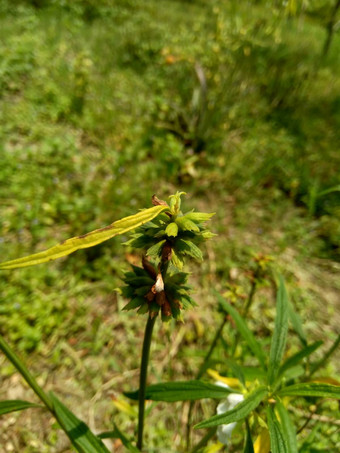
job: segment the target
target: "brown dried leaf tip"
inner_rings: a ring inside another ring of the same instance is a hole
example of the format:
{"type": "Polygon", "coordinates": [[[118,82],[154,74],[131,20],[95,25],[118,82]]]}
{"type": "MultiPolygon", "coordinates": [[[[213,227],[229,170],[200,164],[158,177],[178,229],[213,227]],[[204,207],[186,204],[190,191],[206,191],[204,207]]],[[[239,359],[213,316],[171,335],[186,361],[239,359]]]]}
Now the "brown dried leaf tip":
{"type": "Polygon", "coordinates": [[[163,205],[164,206],[168,206],[168,203],[163,200],[159,199],[155,194],[152,197],[152,204],[155,206],[163,205]]]}

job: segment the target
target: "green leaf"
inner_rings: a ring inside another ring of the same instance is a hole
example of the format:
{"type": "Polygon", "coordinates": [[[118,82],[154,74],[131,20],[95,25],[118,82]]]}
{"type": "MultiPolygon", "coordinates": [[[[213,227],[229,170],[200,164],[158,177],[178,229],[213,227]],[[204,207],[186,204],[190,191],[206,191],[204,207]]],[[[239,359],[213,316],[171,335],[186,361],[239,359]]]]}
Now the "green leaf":
{"type": "Polygon", "coordinates": [[[277,296],[276,315],[274,331],[271,344],[270,357],[268,371],[268,382],[271,386],[275,381],[278,374],[281,361],[285,350],[288,328],[288,297],[282,276],[280,276],[280,282],[277,296]]]}
{"type": "Polygon", "coordinates": [[[198,226],[195,223],[184,216],[182,217],[178,217],[176,218],[176,222],[180,229],[183,231],[199,232],[200,231],[198,226]]]}
{"type": "Polygon", "coordinates": [[[181,270],[183,269],[184,263],[183,259],[178,254],[177,255],[175,250],[173,247],[172,252],[172,256],[171,260],[174,266],[181,270]]]}
{"type": "Polygon", "coordinates": [[[244,401],[240,402],[237,406],[223,414],[216,415],[202,422],[195,426],[195,428],[206,428],[216,426],[223,424],[227,424],[238,421],[248,416],[248,414],[256,408],[267,395],[267,390],[265,386],[261,386],[251,393],[244,401]]]}
{"type": "Polygon", "coordinates": [[[175,245],[176,251],[189,256],[199,261],[203,260],[203,256],[201,250],[192,242],[188,240],[180,239],[179,238],[176,242],[176,247],[175,245]]]}
{"type": "Polygon", "coordinates": [[[209,213],[195,212],[192,212],[185,214],[185,218],[190,220],[194,222],[201,223],[208,221],[211,217],[215,215],[215,213],[209,213]]]}
{"type": "Polygon", "coordinates": [[[312,365],[310,371],[310,376],[316,372],[316,371],[324,366],[327,361],[336,350],[337,352],[338,347],[340,343],[340,333],[333,343],[326,353],[324,353],[322,359],[312,365]]]}
{"type": "Polygon", "coordinates": [[[237,328],[244,339],[247,342],[248,346],[258,359],[263,368],[265,367],[265,356],[261,347],[250,330],[241,316],[236,309],[226,302],[222,296],[216,292],[216,294],[219,303],[223,310],[232,316],[237,328]]]}
{"type": "Polygon", "coordinates": [[[71,238],[63,242],[44,251],[21,258],[6,262],[0,264],[0,269],[12,269],[35,265],[53,260],[70,254],[78,250],[94,246],[110,239],[115,236],[123,234],[140,226],[148,222],[157,216],[163,211],[169,208],[165,206],[154,206],[154,207],[144,210],[136,214],[117,221],[108,226],[77,237],[71,238]]]}
{"type": "Polygon", "coordinates": [[[323,341],[318,341],[314,343],[311,343],[313,344],[307,346],[300,351],[295,354],[287,359],[280,368],[279,374],[283,374],[288,369],[300,364],[303,359],[311,354],[323,344],[323,341]]]}
{"type": "Polygon", "coordinates": [[[105,439],[112,438],[114,439],[119,438],[130,453],[140,453],[140,450],[132,445],[132,444],[124,434],[120,431],[116,425],[114,425],[114,429],[113,431],[103,432],[97,436],[101,439],[105,439]]]}
{"type": "Polygon", "coordinates": [[[288,303],[288,308],[289,318],[293,327],[299,338],[302,344],[305,346],[307,345],[307,338],[305,333],[303,327],[301,319],[299,315],[295,310],[291,302],[288,303]]]}
{"type": "MultiPolygon", "coordinates": [[[[146,399],[148,400],[170,402],[196,400],[206,398],[214,398],[219,399],[224,398],[231,393],[240,393],[240,392],[221,386],[203,382],[198,380],[191,381],[167,382],[148,386],[146,389],[146,399]]],[[[139,392],[138,390],[136,391],[123,393],[132,400],[138,400],[139,392]]]]}
{"type": "Polygon", "coordinates": [[[289,453],[283,429],[276,417],[275,413],[272,407],[270,405],[267,409],[268,426],[270,435],[271,447],[271,453],[289,453]]]}
{"type": "Polygon", "coordinates": [[[50,393],[50,397],[53,405],[54,412],[58,422],[61,426],[71,441],[73,446],[81,453],[110,453],[109,451],[100,439],[94,434],[92,432],[86,424],[79,419],[65,406],[61,403],[53,393],[50,393]]]}
{"type": "Polygon", "coordinates": [[[287,444],[287,448],[289,453],[298,453],[297,441],[295,428],[287,410],[281,402],[277,402],[275,406],[279,415],[283,433],[287,444]]]}
{"type": "Polygon", "coordinates": [[[165,232],[167,236],[171,237],[176,237],[178,234],[178,226],[175,222],[171,222],[166,228],[165,232]]]}
{"type": "Polygon", "coordinates": [[[254,453],[254,448],[251,436],[248,420],[246,420],[246,427],[247,431],[245,444],[244,448],[243,453],[254,453]]]}
{"type": "Polygon", "coordinates": [[[134,309],[144,304],[145,303],[145,299],[141,297],[137,297],[137,298],[132,299],[128,304],[123,307],[123,310],[127,310],[126,311],[134,309]]]}
{"type": "Polygon", "coordinates": [[[0,401],[0,415],[16,411],[18,411],[30,408],[36,408],[40,407],[41,408],[42,406],[27,401],[19,400],[3,400],[5,401],[0,401]]]}
{"type": "Polygon", "coordinates": [[[333,398],[340,399],[340,386],[333,385],[321,383],[311,382],[313,383],[305,383],[297,384],[283,388],[276,393],[280,396],[299,396],[316,397],[320,397],[333,398]]]}
{"type": "Polygon", "coordinates": [[[147,250],[147,254],[149,257],[156,258],[160,255],[164,244],[165,244],[166,240],[164,239],[155,244],[147,250]]]}

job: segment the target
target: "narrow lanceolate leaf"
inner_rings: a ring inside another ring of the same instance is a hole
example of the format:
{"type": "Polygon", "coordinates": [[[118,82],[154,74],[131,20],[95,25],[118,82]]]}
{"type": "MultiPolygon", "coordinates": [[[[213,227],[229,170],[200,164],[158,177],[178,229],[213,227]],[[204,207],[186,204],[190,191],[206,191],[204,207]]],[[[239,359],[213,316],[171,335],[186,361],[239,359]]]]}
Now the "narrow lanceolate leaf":
{"type": "Polygon", "coordinates": [[[314,343],[311,343],[313,344],[307,346],[300,351],[295,354],[287,359],[280,368],[280,370],[279,374],[282,374],[287,370],[301,363],[302,360],[310,355],[323,344],[323,341],[318,341],[314,343]]]}
{"type": "Polygon", "coordinates": [[[55,395],[51,393],[50,395],[53,405],[54,412],[58,422],[61,426],[78,452],[83,453],[110,453],[104,444],[89,428],[86,424],[79,419],[66,407],[59,401],[55,395]]]}
{"type": "Polygon", "coordinates": [[[50,261],[70,254],[80,249],[89,248],[108,240],[115,236],[123,234],[140,226],[152,220],[162,212],[168,209],[166,206],[154,206],[154,207],[144,210],[136,214],[117,221],[108,226],[77,237],[71,238],[63,242],[44,251],[21,258],[5,262],[0,264],[0,269],[12,269],[35,265],[50,261]]]}
{"type": "Polygon", "coordinates": [[[268,425],[270,436],[271,453],[289,453],[285,437],[282,426],[277,419],[273,408],[269,406],[267,410],[268,425]]]}
{"type": "Polygon", "coordinates": [[[303,346],[307,346],[307,338],[303,328],[303,325],[300,317],[298,313],[296,312],[292,303],[289,303],[288,306],[289,319],[303,346]]]}
{"type": "Polygon", "coordinates": [[[265,356],[262,349],[260,345],[255,338],[253,334],[246,324],[244,320],[237,310],[225,301],[223,297],[219,294],[215,293],[222,308],[229,314],[230,314],[234,321],[238,330],[246,342],[247,342],[248,346],[254,354],[258,359],[263,368],[265,367],[265,356]]]}
{"type": "Polygon", "coordinates": [[[281,277],[277,296],[276,315],[274,331],[271,344],[270,357],[268,372],[268,382],[271,386],[275,381],[278,375],[281,362],[285,350],[288,328],[288,297],[284,283],[283,278],[281,277]]]}
{"type": "Polygon", "coordinates": [[[333,398],[340,399],[340,386],[332,385],[321,383],[302,383],[300,384],[292,385],[284,388],[277,392],[278,395],[282,397],[285,396],[299,396],[316,397],[320,397],[333,398]]]}
{"type": "Polygon", "coordinates": [[[247,398],[232,409],[228,411],[223,414],[213,416],[207,420],[202,422],[195,426],[195,428],[207,428],[223,424],[227,424],[241,420],[246,417],[247,417],[249,413],[255,409],[267,395],[267,390],[265,386],[261,386],[251,393],[247,398]]]}
{"type": "MultiPolygon", "coordinates": [[[[205,398],[214,398],[221,399],[226,397],[231,393],[241,393],[236,390],[229,389],[221,386],[211,384],[196,380],[193,381],[171,382],[152,385],[146,388],[146,399],[148,400],[170,402],[194,400],[205,398]]],[[[138,390],[134,392],[126,392],[125,395],[134,400],[138,400],[139,394],[138,390]]]]}
{"type": "Polygon", "coordinates": [[[19,400],[7,400],[3,401],[0,401],[0,415],[16,411],[24,410],[24,409],[41,407],[43,407],[36,404],[27,401],[19,400]]]}
{"type": "Polygon", "coordinates": [[[340,333],[333,343],[326,353],[324,353],[322,359],[316,363],[311,366],[310,375],[310,376],[315,373],[318,369],[322,368],[335,351],[337,351],[338,347],[340,343],[340,333]]]}
{"type": "Polygon", "coordinates": [[[194,222],[202,223],[207,221],[210,220],[211,217],[215,215],[215,213],[207,213],[195,212],[191,212],[186,214],[185,213],[185,218],[190,220],[194,222]]]}
{"type": "Polygon", "coordinates": [[[297,441],[295,428],[293,423],[286,408],[281,402],[276,402],[276,408],[279,416],[282,429],[287,445],[288,453],[298,453],[297,441]]]}

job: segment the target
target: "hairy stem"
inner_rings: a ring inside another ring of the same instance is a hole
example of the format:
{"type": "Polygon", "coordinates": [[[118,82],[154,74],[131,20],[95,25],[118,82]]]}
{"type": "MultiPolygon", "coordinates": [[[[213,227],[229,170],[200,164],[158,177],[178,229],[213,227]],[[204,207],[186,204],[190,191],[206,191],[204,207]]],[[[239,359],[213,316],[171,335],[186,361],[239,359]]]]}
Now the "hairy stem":
{"type": "Polygon", "coordinates": [[[51,401],[47,395],[39,385],[35,379],[31,374],[19,357],[12,351],[10,347],[0,335],[0,348],[5,355],[23,377],[27,383],[32,389],[49,410],[54,414],[54,410],[51,401]]]}
{"type": "Polygon", "coordinates": [[[153,329],[157,316],[151,318],[149,315],[145,330],[143,345],[142,354],[140,373],[139,398],[138,430],[138,437],[137,446],[141,451],[143,447],[144,413],[145,415],[145,402],[146,388],[148,365],[150,352],[150,348],[152,336],[153,329]]]}

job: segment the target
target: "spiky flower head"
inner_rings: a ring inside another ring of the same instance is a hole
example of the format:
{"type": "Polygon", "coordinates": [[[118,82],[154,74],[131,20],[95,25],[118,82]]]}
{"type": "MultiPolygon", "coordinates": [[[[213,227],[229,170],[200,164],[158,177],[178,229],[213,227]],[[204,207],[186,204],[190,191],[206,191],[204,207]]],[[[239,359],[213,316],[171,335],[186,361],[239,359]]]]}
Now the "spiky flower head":
{"type": "Polygon", "coordinates": [[[199,246],[206,240],[215,235],[205,228],[205,223],[215,214],[190,211],[183,213],[181,210],[181,197],[185,192],[178,192],[174,195],[170,196],[169,203],[158,199],[155,195],[153,198],[153,205],[167,205],[170,209],[161,214],[155,219],[139,228],[128,243],[131,247],[144,249],[148,257],[159,262],[164,262],[168,261],[177,269],[182,270],[185,258],[189,257],[202,262],[203,256],[199,246]]]}
{"type": "Polygon", "coordinates": [[[190,211],[183,214],[181,210],[181,196],[184,192],[179,192],[170,197],[169,204],[155,196],[152,200],[154,205],[165,205],[168,209],[150,222],[139,228],[128,243],[131,247],[143,249],[145,254],[142,261],[143,267],[132,266],[132,271],[125,274],[124,281],[126,285],[122,290],[123,295],[131,300],[124,308],[125,310],[138,309],[138,313],[149,313],[152,318],[161,312],[163,320],[168,320],[172,318],[181,319],[181,310],[196,305],[190,296],[190,288],[187,284],[188,273],[181,272],[186,256],[201,261],[203,257],[199,246],[203,241],[215,235],[205,228],[205,222],[209,220],[213,214],[190,211]]]}

